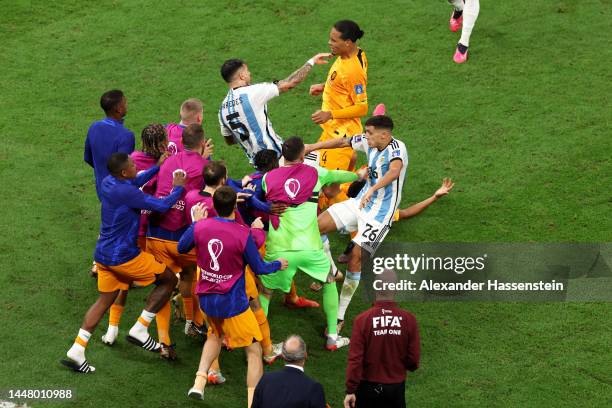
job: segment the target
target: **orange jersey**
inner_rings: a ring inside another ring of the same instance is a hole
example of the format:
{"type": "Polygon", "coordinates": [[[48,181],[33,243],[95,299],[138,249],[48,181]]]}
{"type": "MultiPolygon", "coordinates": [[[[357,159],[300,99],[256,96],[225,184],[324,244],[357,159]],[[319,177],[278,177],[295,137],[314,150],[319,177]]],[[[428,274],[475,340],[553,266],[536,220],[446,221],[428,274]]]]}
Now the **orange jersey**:
{"type": "MultiPolygon", "coordinates": [[[[357,104],[367,104],[367,95],[366,91],[367,79],[367,69],[368,65],[366,56],[364,50],[358,49],[358,53],[347,59],[342,59],[338,57],[329,70],[322,97],[322,111],[332,111],[345,108],[357,104]]],[[[351,136],[355,134],[363,133],[363,128],[359,116],[354,118],[338,119],[333,119],[321,125],[324,131],[321,140],[337,137],[351,136]]]]}
{"type": "Polygon", "coordinates": [[[340,190],[339,194],[332,198],[328,198],[321,190],[319,197],[319,201],[318,206],[320,212],[323,212],[329,208],[333,204],[347,200],[349,198],[347,194],[351,183],[344,183],[340,185],[340,190]]]}

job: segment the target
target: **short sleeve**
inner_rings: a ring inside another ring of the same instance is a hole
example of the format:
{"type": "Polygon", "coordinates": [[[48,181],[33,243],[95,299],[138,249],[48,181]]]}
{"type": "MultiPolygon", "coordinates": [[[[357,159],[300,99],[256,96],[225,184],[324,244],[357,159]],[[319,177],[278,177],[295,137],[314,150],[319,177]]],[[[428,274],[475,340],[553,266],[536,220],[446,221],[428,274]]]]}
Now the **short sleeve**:
{"type": "Polygon", "coordinates": [[[260,104],[264,105],[271,99],[279,95],[279,90],[277,85],[273,83],[260,83],[251,86],[249,90],[251,94],[250,96],[260,104]]]}

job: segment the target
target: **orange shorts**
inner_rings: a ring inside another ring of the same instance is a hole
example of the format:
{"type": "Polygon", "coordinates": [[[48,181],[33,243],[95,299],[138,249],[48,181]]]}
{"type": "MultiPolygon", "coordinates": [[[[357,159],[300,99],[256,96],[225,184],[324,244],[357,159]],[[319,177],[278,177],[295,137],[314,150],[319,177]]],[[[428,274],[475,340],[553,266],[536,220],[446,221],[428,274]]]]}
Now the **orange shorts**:
{"type": "Polygon", "coordinates": [[[245,269],[245,290],[247,297],[250,301],[254,299],[258,299],[259,293],[256,282],[256,278],[254,273],[248,265],[245,269]]]}
{"type": "Polygon", "coordinates": [[[101,292],[113,292],[120,289],[127,290],[132,282],[139,286],[146,286],[151,284],[156,281],[156,276],[164,272],[167,266],[162,263],[157,262],[154,256],[142,251],[139,255],[129,261],[119,265],[113,266],[104,265],[96,262],[98,270],[98,290],[101,292]]]}
{"type": "Polygon", "coordinates": [[[259,342],[263,339],[256,317],[249,307],[242,313],[230,318],[217,318],[206,316],[208,324],[208,335],[214,334],[220,338],[224,337],[228,348],[232,349],[246,347],[255,342],[259,342]]]}
{"type": "Polygon", "coordinates": [[[174,241],[170,241],[147,237],[147,252],[151,253],[158,261],[164,263],[174,274],[181,272],[184,267],[195,264],[196,262],[196,258],[195,249],[192,249],[188,254],[180,254],[178,251],[178,243],[174,241]]]}
{"type": "MultiPolygon", "coordinates": [[[[354,170],[349,168],[354,151],[351,147],[345,147],[347,148],[323,149],[319,150],[319,165],[330,170],[354,170]]],[[[324,131],[320,136],[319,141],[324,141],[336,138],[343,137],[343,135],[337,132],[328,132],[324,131]]],[[[349,137],[353,135],[348,135],[349,137]]]]}

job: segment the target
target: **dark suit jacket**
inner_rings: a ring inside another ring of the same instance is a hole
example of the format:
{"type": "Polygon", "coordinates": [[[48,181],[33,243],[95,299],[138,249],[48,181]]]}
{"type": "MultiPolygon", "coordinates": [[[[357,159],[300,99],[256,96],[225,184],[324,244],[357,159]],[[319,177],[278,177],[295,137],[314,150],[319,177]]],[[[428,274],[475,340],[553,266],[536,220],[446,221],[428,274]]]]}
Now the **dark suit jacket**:
{"type": "Polygon", "coordinates": [[[286,367],[282,370],[264,374],[255,389],[252,408],[325,408],[325,400],[324,391],[322,385],[306,376],[301,370],[291,367],[286,367]]]}

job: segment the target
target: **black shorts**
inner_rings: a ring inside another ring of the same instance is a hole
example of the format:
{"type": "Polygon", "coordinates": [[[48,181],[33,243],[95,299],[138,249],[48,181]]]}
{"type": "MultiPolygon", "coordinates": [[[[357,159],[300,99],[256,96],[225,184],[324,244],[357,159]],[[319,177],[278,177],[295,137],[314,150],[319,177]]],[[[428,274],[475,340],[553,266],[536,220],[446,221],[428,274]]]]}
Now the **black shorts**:
{"type": "Polygon", "coordinates": [[[396,408],[406,408],[405,393],[405,382],[394,384],[381,384],[362,381],[359,386],[356,393],[356,408],[369,408],[373,407],[396,408]]]}

